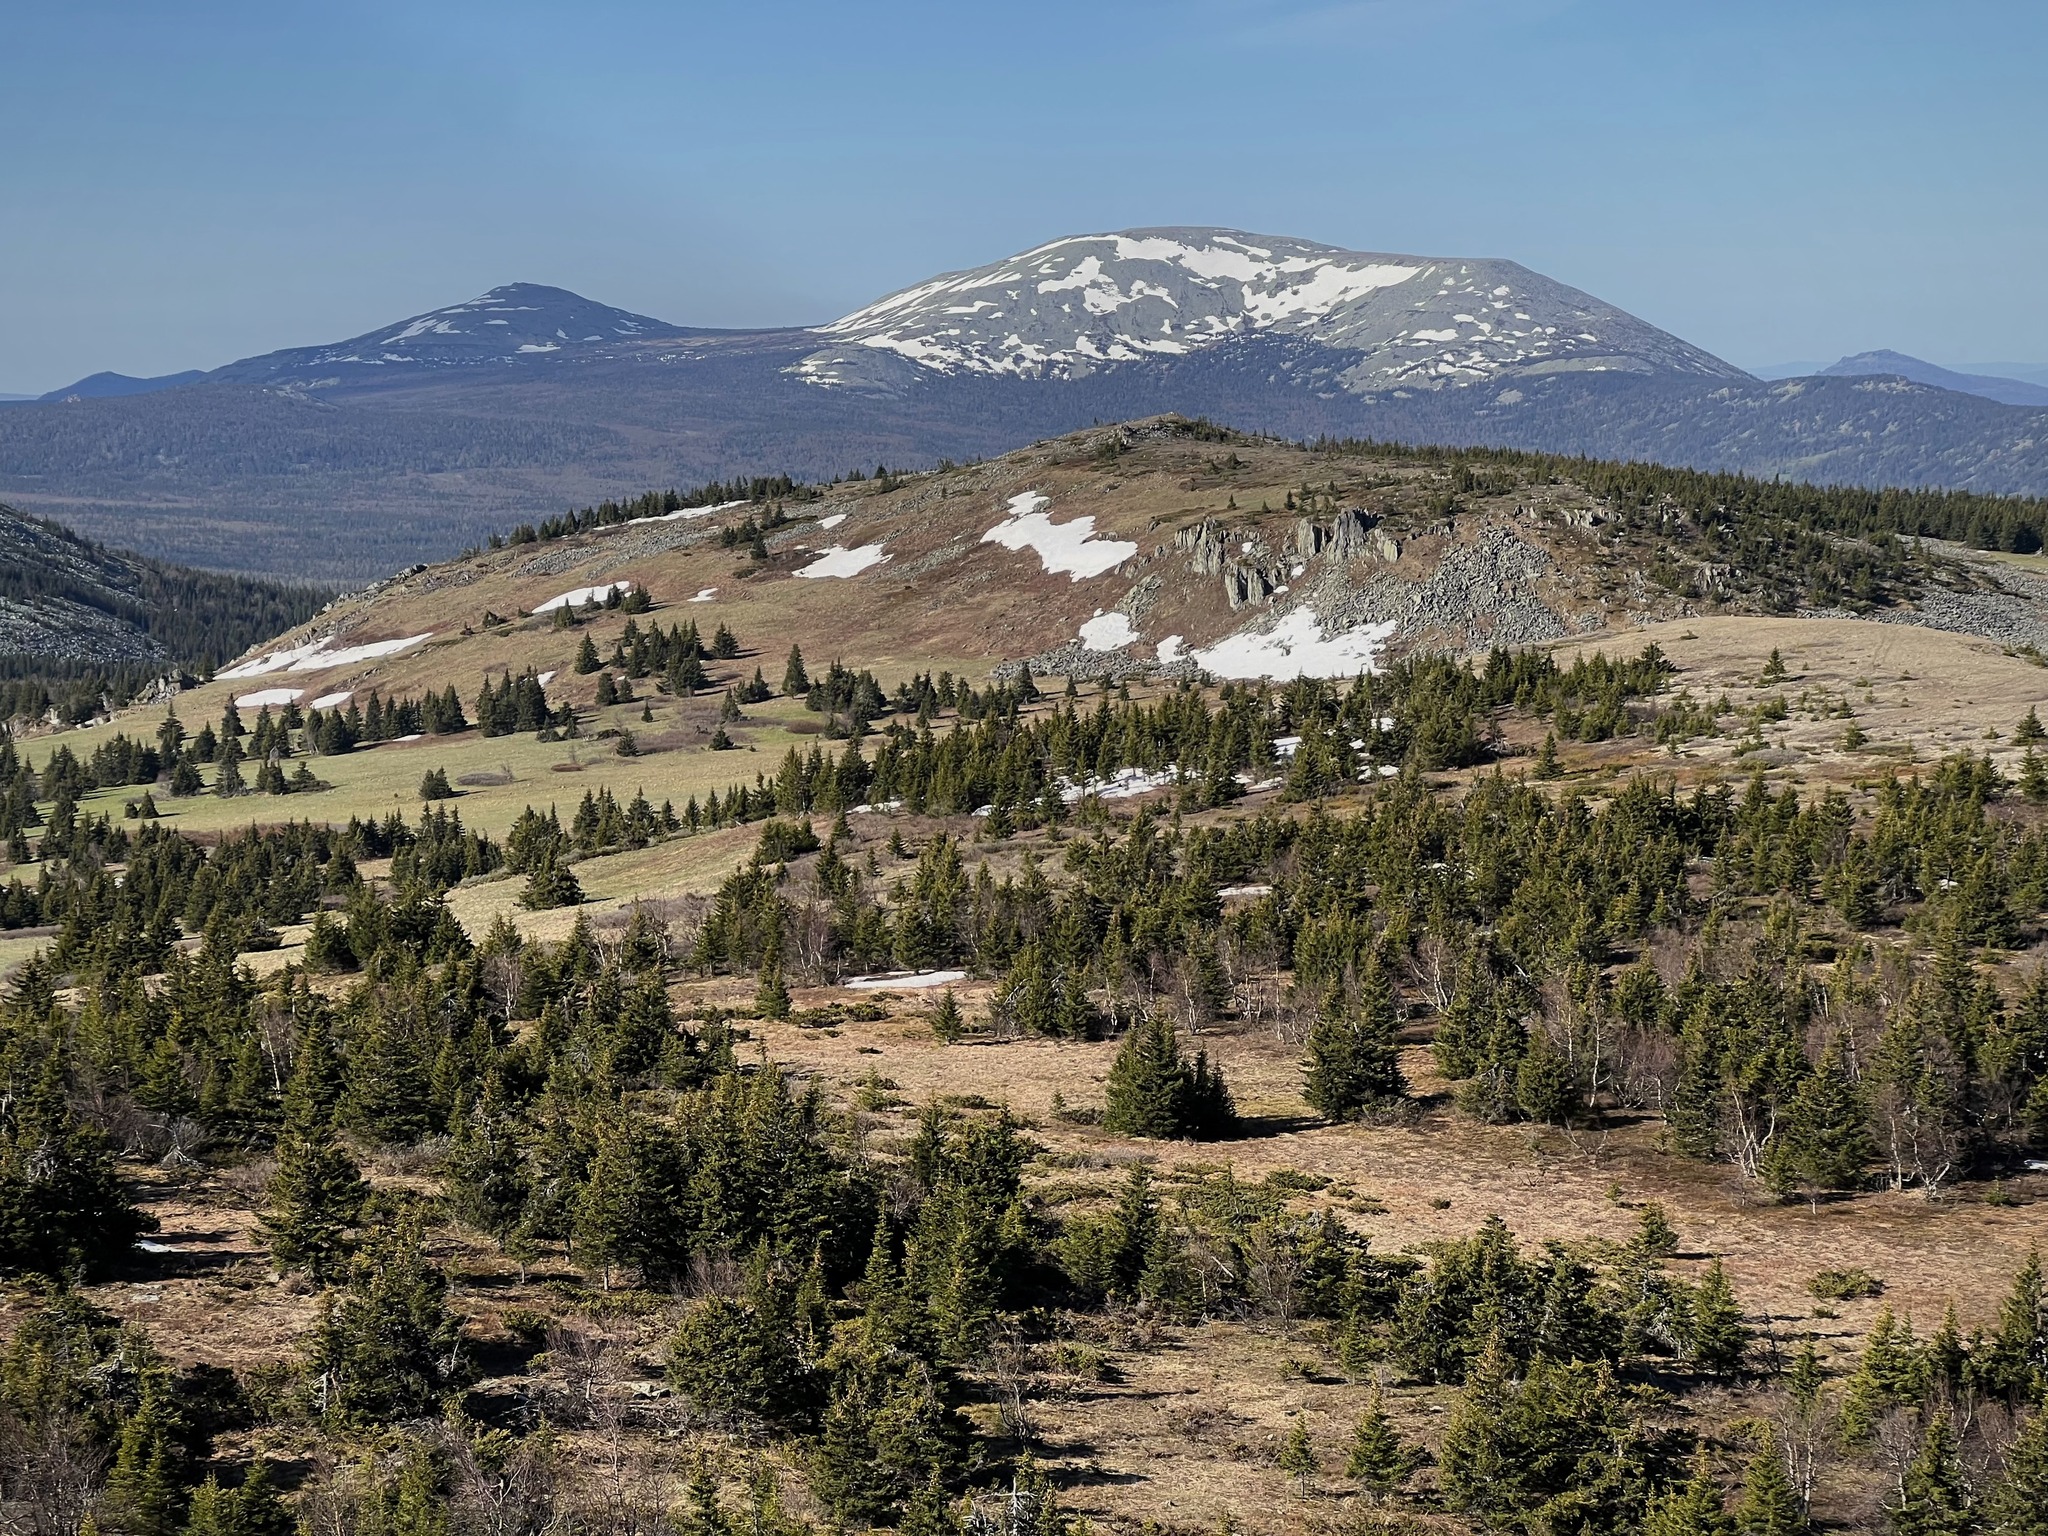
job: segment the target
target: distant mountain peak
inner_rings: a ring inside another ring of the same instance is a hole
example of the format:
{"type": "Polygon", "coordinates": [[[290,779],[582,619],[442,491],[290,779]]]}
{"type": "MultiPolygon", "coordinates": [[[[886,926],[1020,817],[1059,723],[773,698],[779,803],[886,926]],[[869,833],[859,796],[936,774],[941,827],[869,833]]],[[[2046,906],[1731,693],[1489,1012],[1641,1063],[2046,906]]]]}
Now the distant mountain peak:
{"type": "Polygon", "coordinates": [[[859,384],[872,378],[878,353],[933,371],[1075,379],[1117,364],[1174,359],[1249,337],[1275,337],[1323,350],[1332,386],[1353,394],[1489,382],[1504,375],[1617,370],[1742,379],[1742,371],[1591,297],[1511,262],[1484,258],[1442,258],[1353,251],[1295,238],[1208,227],[1162,227],[1065,237],[982,267],[947,273],[892,294],[817,330],[835,343],[798,363],[798,375],[820,385],[859,384]]]}
{"type": "Polygon", "coordinates": [[[417,366],[438,367],[522,361],[546,356],[587,354],[650,338],[686,335],[687,328],[590,300],[567,289],[534,283],[515,283],[498,286],[469,300],[429,311],[337,343],[279,351],[228,365],[209,377],[248,383],[336,368],[352,372],[417,366]]]}
{"type": "Polygon", "coordinates": [[[1879,349],[1846,356],[1818,372],[1821,376],[1858,377],[1894,375],[1923,384],[2024,407],[2048,407],[2048,387],[2007,377],[1961,373],[1894,350],[1879,349]]]}

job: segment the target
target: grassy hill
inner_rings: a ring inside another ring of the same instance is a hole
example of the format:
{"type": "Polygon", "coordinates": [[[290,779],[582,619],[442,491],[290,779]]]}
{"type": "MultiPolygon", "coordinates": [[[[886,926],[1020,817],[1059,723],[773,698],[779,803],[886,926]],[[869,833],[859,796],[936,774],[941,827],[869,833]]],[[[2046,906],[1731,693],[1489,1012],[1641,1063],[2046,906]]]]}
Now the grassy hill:
{"type": "MultiPolygon", "coordinates": [[[[295,1511],[362,1522],[412,1496],[474,1520],[507,1501],[598,1530],[652,1529],[709,1496],[738,1527],[959,1529],[948,1511],[1038,1509],[1033,1530],[1123,1529],[1529,1529],[1552,1497],[1620,1536],[1702,1467],[1699,1498],[1733,1500],[1791,1451],[1824,1527],[1867,1529],[1953,1391],[1973,1394],[1965,1477],[1987,1498],[2040,1390],[2022,1363],[2048,1339],[2023,1266],[2046,1237],[2048,773],[2040,757],[2039,556],[2024,503],[1843,497],[1608,464],[1260,440],[1166,419],[1088,431],[979,465],[811,488],[771,483],[603,509],[350,596],[177,696],[175,753],[161,704],[6,744],[0,877],[1,1062],[49,1063],[68,1093],[21,1100],[118,1148],[70,1207],[80,1313],[22,1282],[0,1289],[0,1332],[33,1342],[59,1323],[103,1459],[159,1431],[105,1360],[144,1330],[192,1414],[164,1498],[265,1465],[295,1511]],[[1383,1494],[1346,1469],[1376,1402],[1397,1442],[1383,1494]],[[1556,1450],[1474,1475],[1474,1454],[1532,1438],[1556,1450]],[[1898,1344],[1893,1317],[1930,1332],[1953,1303],[1954,1344],[1898,1344]],[[1272,683],[1216,675],[1273,661],[1330,674],[1272,683]],[[1896,1348],[1946,1374],[1876,1375],[1896,1348]],[[813,686],[782,692],[793,645],[813,686]],[[141,1249],[122,1200],[158,1224],[141,1249]]],[[[0,1476],[40,1464],[0,1434],[0,1476]]]]}

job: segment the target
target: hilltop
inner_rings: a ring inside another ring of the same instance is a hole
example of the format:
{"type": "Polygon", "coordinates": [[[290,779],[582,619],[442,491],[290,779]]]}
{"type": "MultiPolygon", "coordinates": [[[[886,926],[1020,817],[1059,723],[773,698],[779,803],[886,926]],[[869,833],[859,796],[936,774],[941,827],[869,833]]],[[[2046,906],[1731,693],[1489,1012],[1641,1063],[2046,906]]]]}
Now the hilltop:
{"type": "Polygon", "coordinates": [[[918,466],[988,457],[1098,422],[1176,412],[1307,440],[1322,435],[1525,448],[1826,482],[2039,494],[2048,490],[2048,440],[2039,411],[1896,376],[1760,380],[1615,306],[1507,260],[1346,251],[1309,241],[1215,229],[1167,227],[1074,237],[909,286],[822,326],[719,331],[673,324],[541,285],[513,284],[349,338],[242,359],[188,383],[135,395],[10,405],[0,416],[0,493],[105,537],[181,560],[232,569],[356,580],[454,552],[507,522],[665,485],[769,471],[818,481],[873,462],[918,466]]]}
{"type": "MultiPolygon", "coordinates": [[[[1681,655],[1712,620],[1716,654],[1784,635],[1864,636],[1886,654],[1992,658],[2002,701],[2040,678],[2029,659],[2048,649],[2048,576],[2035,558],[1990,552],[2039,545],[2039,504],[1957,496],[1869,496],[1588,461],[1349,444],[1307,448],[1171,417],[1073,433],[983,463],[808,486],[778,479],[723,483],[507,529],[461,559],[415,568],[335,600],[310,621],[275,634],[177,702],[194,722],[238,699],[245,713],[455,693],[468,709],[486,682],[534,673],[550,702],[636,736],[637,755],[618,757],[609,739],[554,746],[523,735],[431,735],[322,763],[334,792],[275,803],[274,815],[371,815],[410,800],[426,765],[477,777],[462,799],[467,815],[501,831],[534,798],[603,785],[676,801],[724,790],[835,724],[790,699],[753,700],[729,733],[751,754],[710,751],[723,691],[761,677],[776,695],[792,645],[818,673],[835,663],[874,672],[886,692],[924,673],[980,684],[1021,674],[1166,685],[1189,679],[1347,677],[1412,656],[1579,644],[1634,650],[1647,635],[1681,655]],[[672,695],[662,664],[632,666],[632,633],[732,633],[740,654],[713,660],[697,697],[672,695]],[[627,682],[632,702],[598,706],[604,677],[627,682]],[[586,634],[601,665],[577,670],[586,634]]],[[[161,806],[175,824],[236,826],[267,801],[199,799],[161,806]]],[[[1913,739],[1923,748],[1947,737],[1916,715],[1913,739]]],[[[1829,772],[1854,770],[1856,758],[1828,752],[1829,772]]]]}

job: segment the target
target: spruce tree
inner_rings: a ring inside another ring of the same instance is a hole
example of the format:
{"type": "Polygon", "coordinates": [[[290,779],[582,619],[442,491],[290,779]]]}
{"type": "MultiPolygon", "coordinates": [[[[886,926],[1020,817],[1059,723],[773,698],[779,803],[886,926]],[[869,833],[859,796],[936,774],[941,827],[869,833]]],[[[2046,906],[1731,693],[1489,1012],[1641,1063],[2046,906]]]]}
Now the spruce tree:
{"type": "Polygon", "coordinates": [[[2000,1309],[1998,1329],[1980,1350],[1976,1374],[1985,1385],[2016,1403],[2028,1400],[2048,1401],[2048,1288],[2045,1284],[2039,1247],[2032,1247],[2000,1309]]]}
{"type": "Polygon", "coordinates": [[[1235,1117],[1223,1079],[1200,1052],[1192,1066],[1184,1059],[1172,1019],[1162,1011],[1145,1014],[1128,1032],[1108,1076],[1103,1126],[1118,1134],[1156,1139],[1203,1138],[1224,1135],[1235,1117]]]}
{"type": "Polygon", "coordinates": [[[539,866],[533,870],[519,898],[520,905],[530,910],[544,910],[582,904],[584,893],[572,869],[560,861],[555,853],[550,851],[539,866]]]}
{"type": "Polygon", "coordinates": [[[935,1037],[945,1043],[955,1043],[965,1034],[965,1023],[954,992],[950,986],[943,990],[939,1000],[932,1010],[931,1027],[935,1037]]]}
{"type": "Polygon", "coordinates": [[[1324,1118],[1336,1121],[1356,1120],[1373,1106],[1398,1100],[1405,1095],[1406,1083],[1399,1066],[1396,1039],[1396,1013],[1391,992],[1374,963],[1361,976],[1356,1005],[1347,1005],[1340,990],[1333,989],[1306,1042],[1304,1098],[1324,1118]]]}
{"type": "Polygon", "coordinates": [[[62,1058],[53,1047],[38,1068],[30,1057],[12,1092],[0,1100],[0,1272],[25,1272],[56,1276],[76,1268],[95,1274],[128,1258],[137,1235],[157,1229],[155,1219],[136,1209],[124,1191],[110,1148],[100,1132],[77,1121],[65,1097],[62,1058]]]}
{"type": "Polygon", "coordinates": [[[1398,1491],[1413,1469],[1414,1454],[1400,1442],[1385,1408],[1380,1388],[1376,1384],[1356,1424],[1345,1474],[1377,1498],[1384,1498],[1398,1491]]]}
{"type": "Polygon", "coordinates": [[[302,1269],[324,1284],[341,1277],[350,1248],[350,1238],[368,1192],[354,1161],[335,1139],[334,1118],[338,1070],[323,1010],[315,1010],[301,1032],[292,1078],[285,1093],[283,1122],[275,1148],[276,1169],[267,1191],[267,1209],[259,1221],[274,1262],[280,1270],[302,1269]]]}
{"type": "Polygon", "coordinates": [[[1691,1475],[1685,1483],[1670,1491],[1650,1506],[1644,1528],[1645,1536],[1727,1536],[1734,1528],[1725,1508],[1722,1490],[1713,1476],[1703,1449],[1695,1459],[1691,1475]]]}
{"type": "Polygon", "coordinates": [[[798,697],[808,693],[811,686],[800,647],[792,643],[788,657],[782,682],[782,693],[788,697],[798,697]]]}
{"type": "Polygon", "coordinates": [[[1901,1476],[1898,1490],[1885,1506],[1893,1536],[1964,1536],[1975,1529],[1972,1492],[1959,1459],[1952,1419],[1944,1409],[1930,1418],[1916,1454],[1901,1476]]]}
{"type": "Polygon", "coordinates": [[[1838,1043],[1830,1045],[1817,1067],[1802,1081],[1790,1105],[1783,1135],[1789,1171],[1808,1188],[1810,1203],[1817,1203],[1819,1191],[1855,1188],[1874,1151],[1868,1132],[1868,1109],[1856,1084],[1844,1069],[1838,1043]]]}
{"type": "Polygon", "coordinates": [[[404,1419],[439,1415],[444,1396],[470,1379],[461,1348],[460,1319],[447,1308],[447,1279],[425,1254],[422,1224],[414,1216],[384,1231],[353,1267],[348,1288],[328,1296],[308,1351],[318,1407],[329,1419],[358,1424],[385,1424],[404,1419]]]}
{"type": "Polygon", "coordinates": [[[1716,1258],[1690,1294],[1684,1331],[1687,1355],[1698,1369],[1713,1376],[1728,1376],[1739,1372],[1750,1342],[1750,1333],[1721,1261],[1716,1258]]]}
{"type": "Polygon", "coordinates": [[[1739,1536],[1799,1536],[1807,1530],[1807,1521],[1788,1474],[1785,1459],[1773,1436],[1767,1430],[1746,1468],[1742,1494],[1735,1513],[1735,1528],[1739,1536]]]}
{"type": "Polygon", "coordinates": [[[1305,1500],[1308,1496],[1309,1482],[1319,1467],[1319,1459],[1308,1430],[1306,1412],[1297,1410],[1292,1427],[1281,1448],[1278,1464],[1283,1472],[1297,1480],[1298,1496],[1305,1500]]]}
{"type": "Polygon", "coordinates": [[[2005,1455],[2003,1469],[1983,1505],[1984,1527],[1989,1536],[2048,1536],[2048,1406],[2039,1407],[2025,1420],[2005,1455]]]}

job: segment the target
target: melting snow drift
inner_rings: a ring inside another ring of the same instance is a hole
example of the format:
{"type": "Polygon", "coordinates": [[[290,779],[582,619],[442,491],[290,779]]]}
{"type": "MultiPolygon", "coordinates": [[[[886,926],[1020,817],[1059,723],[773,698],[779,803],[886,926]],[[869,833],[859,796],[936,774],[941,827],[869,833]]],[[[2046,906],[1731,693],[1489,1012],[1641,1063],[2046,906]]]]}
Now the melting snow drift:
{"type": "Polygon", "coordinates": [[[628,579],[616,582],[576,588],[545,601],[531,611],[536,614],[550,612],[563,607],[578,608],[587,607],[592,601],[603,605],[615,591],[622,597],[637,585],[628,579]]]}
{"type": "Polygon", "coordinates": [[[932,971],[896,973],[848,979],[841,984],[850,989],[915,989],[948,986],[964,980],[967,972],[959,970],[932,971]]]}
{"type": "Polygon", "coordinates": [[[1116,567],[1139,552],[1136,542],[1094,538],[1094,517],[1085,515],[1056,526],[1042,509],[1050,504],[1050,498],[1037,492],[1028,492],[1009,498],[1007,519],[982,535],[983,543],[994,542],[1014,551],[1029,548],[1037,552],[1047,573],[1067,572],[1074,581],[1096,577],[1116,567]]]}
{"type": "Polygon", "coordinates": [[[271,688],[236,696],[234,702],[238,708],[258,708],[266,706],[283,706],[294,702],[301,697],[304,690],[287,688],[271,688]]]}
{"type": "Polygon", "coordinates": [[[1376,671],[1378,658],[1396,625],[1391,620],[1325,636],[1316,614],[1305,607],[1286,613],[1265,632],[1245,630],[1193,653],[1198,665],[1219,678],[1236,679],[1314,677],[1329,678],[1353,676],[1361,671],[1376,671]]]}
{"type": "Polygon", "coordinates": [[[1093,651],[1115,651],[1133,643],[1139,638],[1127,615],[1120,612],[1103,613],[1099,612],[1081,625],[1078,632],[1080,640],[1093,651]]]}
{"type": "Polygon", "coordinates": [[[795,572],[796,576],[806,578],[848,578],[888,560],[882,544],[872,544],[850,549],[835,545],[823,550],[811,564],[795,572]]]}
{"type": "Polygon", "coordinates": [[[432,638],[429,632],[404,638],[367,643],[338,650],[327,650],[334,637],[324,637],[301,646],[273,652],[223,670],[215,675],[221,680],[239,680],[285,671],[312,671],[355,664],[395,654],[432,638]]]}

